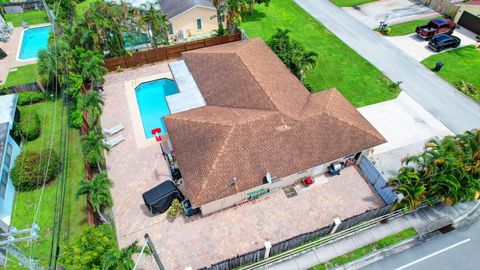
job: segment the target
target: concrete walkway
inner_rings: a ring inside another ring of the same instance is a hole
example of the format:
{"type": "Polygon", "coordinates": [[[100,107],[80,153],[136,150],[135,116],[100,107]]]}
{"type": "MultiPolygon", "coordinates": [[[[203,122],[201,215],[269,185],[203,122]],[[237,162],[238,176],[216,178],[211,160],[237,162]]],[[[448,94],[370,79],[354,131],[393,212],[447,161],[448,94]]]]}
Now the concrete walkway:
{"type": "Polygon", "coordinates": [[[286,261],[273,265],[266,269],[277,270],[303,270],[325,262],[354,250],[375,242],[393,234],[397,233],[405,229],[413,227],[418,232],[424,231],[427,225],[441,218],[448,217],[455,223],[459,223],[473,211],[478,208],[480,202],[467,202],[452,206],[438,205],[438,206],[421,209],[414,213],[389,221],[385,224],[380,224],[374,227],[338,241],[331,244],[320,247],[286,261]]]}
{"type": "Polygon", "coordinates": [[[448,83],[426,68],[387,40],[375,33],[367,26],[327,0],[294,0],[298,4],[353,49],[374,65],[393,81],[402,81],[401,88],[435,117],[456,133],[462,133],[467,130],[480,127],[480,105],[465,95],[458,91],[448,83]]]}

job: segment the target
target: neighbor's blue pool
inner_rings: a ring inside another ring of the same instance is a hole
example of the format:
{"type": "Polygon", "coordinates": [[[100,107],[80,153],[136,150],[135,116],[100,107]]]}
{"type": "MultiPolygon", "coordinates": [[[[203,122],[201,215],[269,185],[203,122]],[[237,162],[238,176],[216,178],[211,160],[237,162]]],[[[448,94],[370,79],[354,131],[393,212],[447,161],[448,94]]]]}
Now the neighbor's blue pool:
{"type": "Polygon", "coordinates": [[[51,26],[45,26],[43,27],[37,27],[28,29],[24,31],[19,55],[19,59],[24,60],[33,59],[38,57],[38,52],[43,49],[47,48],[49,36],[51,30],[51,26]]]}
{"type": "Polygon", "coordinates": [[[165,124],[163,118],[163,116],[171,114],[165,97],[174,94],[179,93],[176,83],[172,80],[168,79],[161,79],[144,83],[135,88],[136,97],[143,125],[144,133],[147,139],[155,136],[151,134],[151,129],[160,128],[162,130],[161,134],[165,134],[166,130],[165,124]]]}

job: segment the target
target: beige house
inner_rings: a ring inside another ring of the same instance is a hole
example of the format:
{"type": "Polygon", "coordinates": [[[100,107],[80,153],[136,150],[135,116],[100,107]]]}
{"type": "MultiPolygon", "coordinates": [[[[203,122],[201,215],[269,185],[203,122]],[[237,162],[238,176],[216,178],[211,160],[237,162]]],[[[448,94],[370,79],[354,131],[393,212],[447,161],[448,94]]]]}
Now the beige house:
{"type": "Polygon", "coordinates": [[[462,3],[456,3],[459,8],[454,20],[458,24],[462,26],[479,35],[480,35],[480,0],[471,1],[462,3]]]}
{"type": "MultiPolygon", "coordinates": [[[[176,83],[180,85],[188,78],[192,78],[188,89],[198,89],[203,101],[185,110],[170,110],[174,113],[164,117],[171,146],[163,149],[169,148],[185,184],[184,194],[191,202],[194,207],[200,207],[204,215],[257,198],[273,190],[288,186],[306,177],[311,177],[325,173],[333,162],[343,162],[347,165],[353,164],[370,148],[385,142],[381,134],[334,88],[311,94],[261,39],[251,39],[182,53],[184,69],[180,73],[175,66],[170,65],[173,76],[182,80],[176,83]]],[[[167,98],[170,109],[174,107],[167,98]]]]}
{"type": "Polygon", "coordinates": [[[177,39],[180,40],[191,37],[206,36],[210,34],[215,30],[217,30],[219,18],[217,18],[216,10],[211,1],[207,0],[160,0],[159,2],[161,10],[163,11],[171,24],[170,33],[173,40],[177,39]]]}

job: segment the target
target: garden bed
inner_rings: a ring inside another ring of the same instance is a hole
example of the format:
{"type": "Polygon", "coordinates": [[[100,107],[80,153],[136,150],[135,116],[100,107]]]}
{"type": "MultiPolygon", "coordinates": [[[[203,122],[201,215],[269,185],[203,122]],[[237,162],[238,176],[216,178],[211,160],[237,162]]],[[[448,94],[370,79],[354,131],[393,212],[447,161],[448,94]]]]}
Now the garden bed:
{"type": "Polygon", "coordinates": [[[395,98],[397,94],[390,87],[391,81],[386,77],[379,70],[349,47],[295,3],[291,0],[275,0],[267,7],[256,5],[253,16],[246,16],[240,26],[250,38],[260,37],[266,41],[274,34],[277,28],[291,29],[290,36],[303,44],[307,51],[315,51],[318,55],[318,63],[316,67],[306,73],[306,82],[312,86],[316,91],[332,88],[337,88],[354,106],[358,107],[376,103],[395,98]]]}
{"type": "MultiPolygon", "coordinates": [[[[421,25],[425,25],[426,24],[432,20],[437,19],[441,19],[444,17],[437,17],[435,18],[415,20],[414,20],[402,23],[392,25],[387,27],[391,29],[387,36],[400,36],[415,33],[416,27],[421,25]]],[[[379,31],[378,27],[375,31],[379,31]]]]}

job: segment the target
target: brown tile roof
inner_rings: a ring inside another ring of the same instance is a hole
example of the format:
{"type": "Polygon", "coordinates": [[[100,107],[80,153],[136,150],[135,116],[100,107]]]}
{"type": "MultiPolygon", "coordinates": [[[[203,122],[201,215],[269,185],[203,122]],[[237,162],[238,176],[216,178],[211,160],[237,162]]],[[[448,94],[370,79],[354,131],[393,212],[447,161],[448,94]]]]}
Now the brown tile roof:
{"type": "Polygon", "coordinates": [[[312,94],[306,89],[268,47],[259,38],[182,53],[185,61],[207,103],[207,106],[166,116],[165,121],[178,163],[186,184],[188,196],[193,204],[197,206],[261,185],[265,174],[269,172],[275,177],[284,177],[383,143],[385,140],[365,118],[335,89],[327,90],[312,94]],[[237,185],[232,185],[235,176],[237,185]]]}

